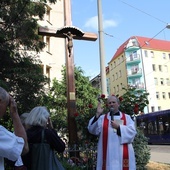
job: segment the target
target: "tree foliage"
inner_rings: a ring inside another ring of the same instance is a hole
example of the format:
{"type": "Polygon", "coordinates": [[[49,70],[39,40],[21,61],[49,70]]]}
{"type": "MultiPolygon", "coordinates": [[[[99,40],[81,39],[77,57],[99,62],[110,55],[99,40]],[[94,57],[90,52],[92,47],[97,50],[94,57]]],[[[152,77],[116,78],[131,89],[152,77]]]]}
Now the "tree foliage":
{"type": "MultiPolygon", "coordinates": [[[[38,2],[34,2],[31,0],[1,0],[0,7],[0,86],[4,87],[15,98],[18,103],[19,113],[22,113],[28,111],[32,108],[40,103],[40,99],[45,90],[43,89],[49,80],[43,75],[42,68],[42,64],[39,58],[39,52],[45,47],[45,43],[42,41],[42,37],[38,35],[38,25],[37,21],[42,20],[44,15],[46,12],[46,0],[41,0],[38,2]]],[[[48,2],[54,3],[58,0],[48,0],[48,2]]]]}
{"type": "Polygon", "coordinates": [[[150,159],[150,150],[148,146],[148,140],[144,135],[142,131],[140,131],[137,127],[137,134],[134,140],[133,144],[135,152],[136,162],[136,164],[137,170],[144,170],[147,168],[145,168],[150,159]]]}
{"type": "Polygon", "coordinates": [[[117,95],[119,97],[120,103],[120,109],[121,111],[126,113],[132,116],[132,115],[136,114],[136,115],[140,113],[138,112],[142,113],[144,112],[144,108],[149,104],[148,97],[149,93],[145,92],[147,91],[137,89],[133,87],[127,87],[129,88],[124,88],[122,89],[126,92],[121,96],[117,95]]]}
{"type": "MultiPolygon", "coordinates": [[[[45,85],[50,81],[43,75],[42,68],[42,64],[39,58],[39,52],[45,47],[45,43],[42,41],[42,37],[38,35],[38,20],[42,20],[44,15],[46,12],[46,0],[41,0],[38,2],[34,2],[31,0],[1,0],[0,7],[0,86],[4,87],[16,100],[18,105],[19,114],[30,111],[34,107],[40,104],[41,97],[45,91],[45,85]]],[[[11,123],[8,119],[9,115],[6,115],[5,120],[0,121],[8,127],[11,128],[11,123]]],[[[58,0],[48,0],[48,2],[54,3],[58,0]]]]}
{"type": "MultiPolygon", "coordinates": [[[[133,87],[130,87],[126,88],[128,89],[124,88],[125,92],[122,96],[116,95],[119,97],[120,103],[120,110],[125,113],[131,115],[135,120],[135,116],[140,113],[142,113],[144,112],[144,108],[149,104],[148,97],[149,93],[148,93],[145,91],[139,90],[133,87]]],[[[137,134],[134,140],[133,144],[135,152],[137,170],[144,170],[145,168],[145,167],[149,161],[150,157],[150,151],[147,145],[148,145],[148,140],[144,135],[137,127],[137,134]]]]}
{"type": "MultiPolygon", "coordinates": [[[[88,77],[85,77],[81,68],[79,67],[75,67],[75,73],[76,101],[77,111],[75,114],[75,118],[77,125],[77,131],[79,139],[79,144],[86,144],[90,148],[94,148],[97,142],[98,138],[88,133],[87,128],[88,122],[92,116],[96,114],[97,98],[100,93],[100,91],[92,87],[89,81],[88,77]]],[[[52,114],[52,118],[55,123],[55,128],[62,134],[67,134],[66,136],[68,137],[67,124],[67,110],[66,105],[67,107],[66,74],[65,66],[62,71],[63,77],[61,82],[54,79],[53,86],[50,90],[49,94],[45,97],[43,101],[48,107],[52,114]]],[[[144,91],[138,91],[137,89],[128,87],[130,88],[124,89],[125,91],[124,95],[120,96],[117,95],[120,101],[120,111],[122,108],[122,111],[133,116],[135,112],[134,113],[134,109],[138,104],[138,111],[142,112],[148,103],[147,95],[149,94],[144,91]]],[[[137,169],[139,170],[144,169],[150,158],[150,151],[147,145],[147,139],[141,131],[140,132],[137,127],[137,134],[133,143],[134,148],[135,152],[137,169]]],[[[107,99],[102,93],[100,97],[105,108],[105,112],[108,109],[106,104],[107,99]]]]}
{"type": "MultiPolygon", "coordinates": [[[[97,98],[98,94],[99,95],[100,91],[92,86],[90,82],[88,77],[83,76],[84,73],[81,67],[75,67],[74,74],[75,74],[75,78],[76,106],[76,113],[74,114],[77,126],[79,140],[82,144],[83,141],[88,140],[88,137],[92,137],[88,132],[87,127],[89,119],[96,113],[91,110],[94,108],[96,112],[97,98]]],[[[68,137],[67,107],[67,102],[66,73],[66,69],[64,66],[62,72],[63,78],[60,82],[55,79],[54,78],[53,84],[47,96],[44,96],[43,101],[44,105],[46,105],[50,111],[51,113],[52,119],[54,123],[54,127],[59,131],[66,135],[68,137]]]]}
{"type": "MultiPolygon", "coordinates": [[[[43,104],[48,107],[51,112],[52,119],[54,123],[54,127],[64,134],[68,135],[67,128],[67,110],[66,73],[65,67],[63,70],[63,78],[61,82],[54,80],[53,85],[47,96],[44,94],[45,88],[44,90],[45,85],[48,81],[46,77],[42,73],[41,63],[38,54],[44,48],[45,44],[37,33],[38,27],[37,20],[42,20],[46,10],[46,0],[41,0],[36,3],[30,0],[1,0],[0,7],[0,86],[4,87],[18,101],[19,111],[21,113],[28,111],[38,104],[43,104]],[[43,99],[41,101],[41,95],[44,95],[43,99]],[[27,53],[28,50],[31,53],[27,53]]],[[[77,112],[75,114],[75,118],[77,125],[79,142],[90,141],[94,142],[96,138],[89,134],[87,130],[87,125],[90,118],[95,114],[97,102],[97,97],[100,91],[92,87],[89,81],[89,78],[84,76],[81,67],[75,67],[75,79],[77,112]]],[[[147,94],[142,91],[138,92],[133,89],[127,89],[126,93],[122,96],[123,100],[121,102],[121,108],[125,113],[130,114],[134,113],[134,107],[139,108],[135,110],[142,112],[144,108],[149,102],[146,100],[147,94]]],[[[135,146],[140,146],[136,152],[143,157],[148,158],[146,155],[148,150],[144,153],[137,152],[147,144],[145,143],[140,143],[144,140],[134,140],[137,142],[135,146]]],[[[9,128],[11,125],[10,121],[4,121],[9,128]]],[[[58,0],[49,0],[50,3],[56,3],[58,0]]]]}

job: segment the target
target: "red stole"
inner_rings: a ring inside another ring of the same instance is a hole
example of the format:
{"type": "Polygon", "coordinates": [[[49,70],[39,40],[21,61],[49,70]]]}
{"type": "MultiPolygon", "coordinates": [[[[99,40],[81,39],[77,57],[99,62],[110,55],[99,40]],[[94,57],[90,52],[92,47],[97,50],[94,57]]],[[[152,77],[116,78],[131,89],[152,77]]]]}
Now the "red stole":
{"type": "MultiPolygon", "coordinates": [[[[129,155],[128,152],[129,154],[128,149],[128,144],[123,144],[123,170],[129,170],[129,155]]],[[[122,117],[121,120],[123,120],[125,126],[126,124],[126,118],[124,113],[122,113],[122,117]]]]}
{"type": "MultiPolygon", "coordinates": [[[[103,127],[103,161],[102,170],[106,170],[106,166],[107,154],[107,150],[108,134],[108,128],[109,120],[107,118],[107,113],[104,118],[103,127]]],[[[123,144],[123,170],[129,170],[129,159],[128,150],[128,146],[127,144],[123,144]]],[[[126,118],[124,113],[122,113],[122,116],[121,120],[123,120],[125,126],[126,124],[126,118]]]]}
{"type": "Polygon", "coordinates": [[[103,161],[102,170],[106,170],[106,163],[107,157],[106,159],[107,152],[107,148],[108,134],[108,128],[109,120],[107,118],[107,114],[105,114],[103,126],[103,161]]]}

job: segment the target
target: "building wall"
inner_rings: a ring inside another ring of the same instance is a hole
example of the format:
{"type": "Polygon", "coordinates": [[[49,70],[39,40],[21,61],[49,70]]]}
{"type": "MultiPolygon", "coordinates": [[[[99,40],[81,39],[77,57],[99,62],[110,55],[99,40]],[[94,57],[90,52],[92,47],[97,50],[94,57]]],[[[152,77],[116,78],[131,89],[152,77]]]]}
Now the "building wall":
{"type": "Polygon", "coordinates": [[[155,111],[168,109],[170,108],[169,104],[170,100],[170,81],[170,63],[169,52],[162,51],[148,50],[143,50],[143,56],[145,71],[146,84],[146,88],[149,93],[149,110],[150,112],[155,111]],[[163,56],[163,53],[165,55],[165,59],[163,56]],[[153,67],[155,68],[153,71],[153,67]],[[147,57],[146,55],[147,52],[147,57]]]}
{"type": "Polygon", "coordinates": [[[126,62],[125,54],[123,53],[114,60],[109,63],[109,74],[107,76],[109,80],[110,88],[109,93],[110,91],[110,95],[114,94],[115,95],[119,94],[120,97],[123,93],[122,87],[127,87],[127,73],[125,64],[126,62]]]}
{"type": "MultiPolygon", "coordinates": [[[[121,54],[120,51],[118,55],[113,57],[109,64],[109,71],[107,74],[107,79],[109,79],[109,86],[111,94],[119,94],[119,96],[123,95],[124,91],[120,88],[124,87],[127,88],[128,84],[142,90],[146,90],[149,94],[148,98],[149,104],[144,111],[145,113],[150,112],[161,110],[165,110],[170,108],[169,104],[170,102],[170,50],[161,50],[150,48],[141,48],[137,41],[134,44],[130,41],[122,45],[123,47],[120,46],[119,49],[122,48],[121,54]],[[124,58],[123,60],[120,58],[124,58]]],[[[162,42],[161,40],[159,47],[162,42]]],[[[134,43],[134,38],[133,41],[134,43]]]]}
{"type": "MultiPolygon", "coordinates": [[[[47,36],[43,36],[43,39],[45,43],[46,41],[46,46],[43,50],[39,55],[42,62],[44,73],[46,75],[51,79],[51,81],[55,78],[60,81],[62,77],[61,73],[62,67],[62,65],[65,65],[65,39],[63,38],[51,37],[47,36]]],[[[56,30],[64,26],[64,8],[63,1],[57,1],[57,3],[55,4],[47,4],[47,9],[48,13],[44,16],[44,20],[43,21],[39,21],[39,23],[41,26],[45,26],[51,28],[55,28],[56,30]]]]}

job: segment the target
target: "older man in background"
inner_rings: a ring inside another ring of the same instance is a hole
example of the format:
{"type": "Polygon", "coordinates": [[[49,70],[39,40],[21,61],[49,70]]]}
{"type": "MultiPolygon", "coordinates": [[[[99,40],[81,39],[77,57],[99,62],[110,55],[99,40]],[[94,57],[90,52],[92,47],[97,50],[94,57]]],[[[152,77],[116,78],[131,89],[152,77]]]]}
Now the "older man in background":
{"type": "Polygon", "coordinates": [[[7,109],[9,106],[10,116],[13,122],[14,132],[14,133],[11,132],[1,125],[0,126],[0,170],[4,170],[4,158],[6,158],[10,160],[15,161],[20,157],[20,155],[27,153],[29,149],[28,146],[27,140],[27,136],[24,128],[19,117],[17,109],[17,105],[13,98],[8,94],[6,90],[1,87],[0,88],[0,118],[2,118],[5,114],[7,110],[7,109]]]}

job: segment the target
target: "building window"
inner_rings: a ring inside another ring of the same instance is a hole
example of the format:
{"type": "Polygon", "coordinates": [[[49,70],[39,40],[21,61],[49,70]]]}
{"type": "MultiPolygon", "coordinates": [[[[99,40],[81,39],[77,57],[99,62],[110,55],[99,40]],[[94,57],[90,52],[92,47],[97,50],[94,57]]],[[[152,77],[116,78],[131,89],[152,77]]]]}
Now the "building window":
{"type": "Polygon", "coordinates": [[[124,60],[124,56],[122,55],[121,57],[122,61],[121,59],[122,63],[124,60]]]}
{"type": "Polygon", "coordinates": [[[123,84],[121,82],[120,85],[121,91],[123,87],[123,84]]]}
{"type": "Polygon", "coordinates": [[[154,81],[155,85],[158,85],[158,79],[156,78],[154,78],[154,81]]]}
{"type": "Polygon", "coordinates": [[[118,66],[120,63],[120,58],[118,58],[118,66]]]}
{"type": "Polygon", "coordinates": [[[134,51],[133,54],[133,60],[138,60],[139,59],[137,53],[137,51],[134,51]]]}
{"type": "Polygon", "coordinates": [[[113,81],[115,81],[115,76],[113,74],[113,81]]]}
{"type": "Polygon", "coordinates": [[[116,81],[118,78],[118,73],[116,71],[116,81]]]}
{"type": "Polygon", "coordinates": [[[46,67],[46,75],[49,79],[50,77],[50,67],[46,67]]]}
{"type": "Polygon", "coordinates": [[[50,10],[48,8],[46,15],[47,22],[48,20],[50,23],[50,10]]]}
{"type": "Polygon", "coordinates": [[[46,37],[46,46],[47,52],[50,52],[50,37],[46,37]]]}
{"type": "Polygon", "coordinates": [[[155,112],[155,107],[153,105],[151,108],[151,112],[155,112]]]}
{"type": "Polygon", "coordinates": [[[169,87],[170,85],[170,81],[168,77],[166,80],[166,83],[169,87]]]}
{"type": "Polygon", "coordinates": [[[113,65],[111,63],[111,71],[113,69],[113,65]]]}
{"type": "Polygon", "coordinates": [[[114,69],[116,66],[116,62],[114,60],[114,69]]]}
{"type": "Polygon", "coordinates": [[[158,111],[162,110],[161,109],[161,106],[158,106],[158,111]]]}
{"type": "Polygon", "coordinates": [[[153,71],[157,71],[156,70],[155,64],[152,64],[153,71]]]}
{"type": "Polygon", "coordinates": [[[117,92],[119,92],[119,85],[117,85],[117,92]]]}
{"type": "Polygon", "coordinates": [[[154,58],[154,53],[155,52],[151,51],[151,57],[154,58]]]}
{"type": "Polygon", "coordinates": [[[164,85],[164,79],[162,77],[160,80],[160,84],[163,85],[164,85]]]}
{"type": "Polygon", "coordinates": [[[122,74],[120,69],[119,72],[119,77],[122,77],[122,74]]]}
{"type": "Polygon", "coordinates": [[[162,65],[157,66],[159,67],[159,71],[163,72],[162,71],[162,65]]]}
{"type": "Polygon", "coordinates": [[[170,92],[168,92],[168,96],[170,100],[170,92]]]}
{"type": "Polygon", "coordinates": [[[167,65],[164,65],[164,70],[167,74],[168,71],[168,69],[167,65]]]}
{"type": "Polygon", "coordinates": [[[162,98],[165,99],[166,99],[166,97],[165,92],[162,92],[162,98]]]}
{"type": "Polygon", "coordinates": [[[169,58],[170,61],[170,54],[168,54],[169,58]]]}
{"type": "Polygon", "coordinates": [[[114,95],[116,92],[116,88],[114,86],[114,95]]]}
{"type": "Polygon", "coordinates": [[[163,59],[166,59],[166,54],[164,52],[162,55],[163,59]]]}
{"type": "Polygon", "coordinates": [[[148,57],[148,54],[146,50],[144,52],[145,57],[148,57]]]}
{"type": "Polygon", "coordinates": [[[159,99],[160,99],[159,92],[156,92],[156,98],[159,99]]]}

